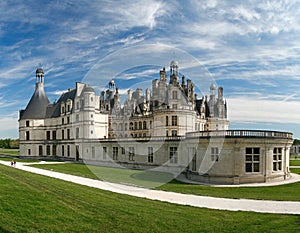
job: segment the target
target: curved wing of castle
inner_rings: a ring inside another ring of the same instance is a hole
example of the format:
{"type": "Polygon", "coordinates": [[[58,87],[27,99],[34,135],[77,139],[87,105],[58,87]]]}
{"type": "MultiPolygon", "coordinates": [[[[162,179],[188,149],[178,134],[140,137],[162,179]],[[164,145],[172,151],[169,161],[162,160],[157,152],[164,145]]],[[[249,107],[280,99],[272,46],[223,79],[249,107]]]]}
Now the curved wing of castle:
{"type": "Polygon", "coordinates": [[[170,63],[169,76],[165,68],[159,71],[159,78],[152,81],[152,92],[148,87],[144,92],[140,87],[135,90],[128,90],[128,95],[123,105],[116,83],[112,80],[109,84],[108,89],[97,95],[92,87],[86,84],[77,82],[75,89],[70,89],[61,95],[57,102],[50,103],[44,89],[44,71],[40,68],[36,70],[36,86],[35,91],[26,108],[20,111],[19,123],[20,155],[34,157],[49,157],[80,160],[90,163],[97,163],[107,166],[117,164],[131,168],[146,169],[159,167],[163,171],[174,172],[178,174],[184,174],[187,178],[200,181],[214,183],[227,183],[232,184],[254,182],[265,182],[275,179],[286,179],[290,176],[289,167],[289,152],[292,141],[292,134],[284,132],[243,130],[228,130],[229,124],[227,117],[227,104],[223,96],[223,88],[211,83],[209,97],[198,98],[195,92],[194,83],[183,76],[179,77],[179,68],[177,60],[170,63]]]}

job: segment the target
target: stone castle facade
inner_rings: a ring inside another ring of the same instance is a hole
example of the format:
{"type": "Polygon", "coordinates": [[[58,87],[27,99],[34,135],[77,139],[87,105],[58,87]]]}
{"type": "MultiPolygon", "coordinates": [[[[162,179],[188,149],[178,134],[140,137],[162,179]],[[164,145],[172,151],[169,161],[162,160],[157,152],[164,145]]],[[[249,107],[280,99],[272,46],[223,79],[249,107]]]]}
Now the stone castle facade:
{"type": "Polygon", "coordinates": [[[210,97],[197,98],[192,81],[179,76],[179,66],[177,61],[171,61],[168,78],[166,67],[159,72],[159,78],[152,81],[152,90],[147,88],[144,94],[142,89],[138,88],[134,91],[128,89],[128,95],[123,105],[119,91],[114,81],[110,82],[107,90],[97,95],[93,88],[83,83],[76,83],[76,88],[63,93],[56,102],[50,103],[44,89],[44,72],[41,68],[36,70],[36,86],[35,91],[25,110],[20,111],[19,125],[20,155],[34,157],[50,157],[67,159],[82,160],[88,163],[95,163],[107,166],[119,165],[131,168],[142,169],[160,168],[160,170],[185,175],[190,179],[213,183],[234,183],[265,182],[275,179],[285,179],[289,177],[289,153],[292,142],[292,134],[283,132],[239,130],[228,130],[229,124],[227,117],[227,104],[223,96],[223,87],[217,88],[214,82],[210,88],[210,97]]]}

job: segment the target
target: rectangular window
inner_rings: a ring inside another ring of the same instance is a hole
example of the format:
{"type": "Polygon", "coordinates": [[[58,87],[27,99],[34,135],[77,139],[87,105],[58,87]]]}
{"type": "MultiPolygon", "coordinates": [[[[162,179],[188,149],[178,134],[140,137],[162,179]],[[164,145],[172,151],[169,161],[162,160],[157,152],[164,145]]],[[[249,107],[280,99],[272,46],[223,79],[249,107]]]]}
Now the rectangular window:
{"type": "Polygon", "coordinates": [[[168,126],[168,122],[169,120],[168,116],[166,116],[166,126],[168,126]]]}
{"type": "Polygon", "coordinates": [[[95,158],[95,147],[92,147],[92,158],[95,158]]]}
{"type": "Polygon", "coordinates": [[[53,145],[52,148],[52,155],[55,156],[56,156],[57,149],[56,145],[53,145]]]}
{"type": "Polygon", "coordinates": [[[177,130],[172,130],[172,135],[173,137],[177,136],[177,130]]]}
{"type": "Polygon", "coordinates": [[[63,157],[65,154],[65,149],[63,144],[62,146],[62,151],[61,152],[63,153],[61,153],[63,157]]]}
{"type": "Polygon", "coordinates": [[[148,147],[148,163],[153,163],[153,147],[148,147]]]}
{"type": "Polygon", "coordinates": [[[173,91],[172,94],[172,99],[177,99],[178,98],[177,93],[177,91],[173,91]]]}
{"type": "Polygon", "coordinates": [[[30,125],[30,121],[28,119],[26,122],[26,127],[29,127],[30,125]]]}
{"type": "Polygon", "coordinates": [[[218,147],[212,147],[211,150],[211,161],[214,161],[212,162],[216,161],[216,163],[219,159],[219,151],[218,147]]]}
{"type": "Polygon", "coordinates": [[[274,148],[273,151],[273,171],[281,171],[282,169],[282,148],[274,148]]]}
{"type": "Polygon", "coordinates": [[[118,160],[118,147],[113,147],[113,160],[118,160]]]}
{"type": "Polygon", "coordinates": [[[106,160],[107,154],[107,147],[103,147],[103,159],[106,160]]]}
{"type": "Polygon", "coordinates": [[[124,156],[125,152],[125,147],[121,147],[121,152],[124,156]]]}
{"type": "Polygon", "coordinates": [[[55,140],[56,140],[56,131],[52,131],[52,139],[55,140]]]}
{"type": "Polygon", "coordinates": [[[43,146],[41,145],[39,145],[39,156],[42,156],[43,154],[43,146]]]}
{"type": "Polygon", "coordinates": [[[67,145],[67,156],[70,157],[70,145],[67,145]]]}
{"type": "Polygon", "coordinates": [[[62,134],[61,137],[63,141],[65,137],[64,136],[64,131],[63,129],[61,133],[62,134]]]}
{"type": "Polygon", "coordinates": [[[49,140],[50,140],[51,135],[50,131],[46,131],[46,139],[49,140]]]}
{"type": "Polygon", "coordinates": [[[64,125],[64,118],[62,118],[62,125],[64,125]]]}
{"type": "Polygon", "coordinates": [[[172,109],[177,109],[177,104],[172,104],[172,109]]]}
{"type": "Polygon", "coordinates": [[[172,116],[172,126],[177,126],[177,116],[172,116]]]}
{"type": "Polygon", "coordinates": [[[134,156],[135,158],[135,148],[133,147],[129,147],[129,161],[133,161],[135,160],[134,156]]]}
{"type": "Polygon", "coordinates": [[[76,114],[76,122],[79,122],[79,114],[76,114]]]}
{"type": "Polygon", "coordinates": [[[28,149],[28,155],[31,155],[31,149],[28,149]]]}
{"type": "Polygon", "coordinates": [[[170,152],[169,157],[170,163],[175,164],[179,163],[178,162],[178,156],[177,147],[170,147],[170,152]]]}
{"type": "Polygon", "coordinates": [[[260,170],[260,148],[246,148],[245,163],[245,172],[259,172],[260,170]]]}
{"type": "Polygon", "coordinates": [[[76,139],[80,138],[79,137],[79,128],[76,128],[76,139]]]}
{"type": "Polygon", "coordinates": [[[67,129],[67,139],[70,139],[70,129],[67,129]]]}
{"type": "Polygon", "coordinates": [[[26,131],[26,140],[30,140],[30,132],[28,131],[26,131]]]}
{"type": "Polygon", "coordinates": [[[70,117],[67,117],[67,124],[71,123],[70,122],[70,117]]]}
{"type": "Polygon", "coordinates": [[[50,151],[51,153],[50,149],[51,149],[49,144],[48,146],[47,144],[46,148],[46,152],[47,156],[50,156],[50,151]]]}

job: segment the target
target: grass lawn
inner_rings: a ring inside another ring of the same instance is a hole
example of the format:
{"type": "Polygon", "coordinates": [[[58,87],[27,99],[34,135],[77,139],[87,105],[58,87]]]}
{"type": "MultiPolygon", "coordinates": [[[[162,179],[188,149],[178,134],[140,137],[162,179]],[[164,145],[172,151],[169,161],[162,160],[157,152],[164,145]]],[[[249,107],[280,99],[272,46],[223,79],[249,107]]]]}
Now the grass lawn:
{"type": "Polygon", "coordinates": [[[10,158],[4,157],[0,157],[0,160],[5,161],[9,161],[13,160],[17,162],[17,163],[20,162],[38,162],[39,160],[30,159],[26,159],[12,158],[14,157],[10,158]]]}
{"type": "Polygon", "coordinates": [[[17,156],[19,155],[19,149],[6,149],[0,148],[0,154],[4,155],[17,156]]]}
{"type": "Polygon", "coordinates": [[[300,160],[290,160],[290,166],[300,166],[300,160]]]}
{"type": "Polygon", "coordinates": [[[13,168],[0,165],[0,185],[1,189],[0,196],[0,232],[300,232],[300,215],[263,214],[247,212],[236,212],[212,210],[172,204],[133,197],[87,187],[47,177],[26,172],[13,168]]]}
{"type": "MultiPolygon", "coordinates": [[[[300,201],[300,182],[296,183],[270,187],[212,187],[204,185],[187,184],[174,180],[170,182],[162,185],[155,189],[175,192],[198,195],[219,197],[234,198],[260,199],[265,200],[279,200],[300,201]]],[[[148,184],[141,173],[142,171],[101,167],[87,166],[83,164],[73,164],[70,163],[66,164],[32,165],[32,166],[60,172],[96,179],[107,180],[124,183],[130,183],[136,177],[135,183],[146,184],[151,185],[155,184],[153,180],[150,180],[148,184]],[[96,175],[91,171],[97,171],[97,175],[96,175]],[[139,182],[138,178],[142,179],[139,182]],[[93,167],[92,170],[89,169],[93,167]]],[[[300,173],[299,169],[292,169],[292,172],[300,173]]]]}

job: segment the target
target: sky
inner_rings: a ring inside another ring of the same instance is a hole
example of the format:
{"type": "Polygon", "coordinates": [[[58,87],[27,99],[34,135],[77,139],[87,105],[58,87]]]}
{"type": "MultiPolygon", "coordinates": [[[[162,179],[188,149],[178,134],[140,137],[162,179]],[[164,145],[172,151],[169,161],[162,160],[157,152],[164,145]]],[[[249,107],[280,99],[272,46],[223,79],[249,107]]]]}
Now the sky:
{"type": "Polygon", "coordinates": [[[41,66],[45,72],[45,90],[51,102],[55,101],[63,91],[75,87],[75,82],[85,82],[100,89],[105,87],[110,79],[115,79],[124,99],[127,88],[150,85],[152,78],[158,78],[160,69],[165,66],[167,71],[171,60],[176,59],[179,63],[180,73],[194,81],[200,96],[209,94],[208,84],[213,82],[224,88],[224,93],[228,106],[228,115],[231,129],[249,129],[291,131],[296,139],[300,137],[300,2],[292,0],[276,0],[272,1],[258,0],[235,1],[231,0],[199,0],[181,1],[137,0],[117,1],[99,0],[63,1],[45,1],[41,0],[31,1],[0,1],[0,138],[18,138],[18,124],[19,110],[25,109],[34,91],[35,85],[35,70],[41,66]]]}

